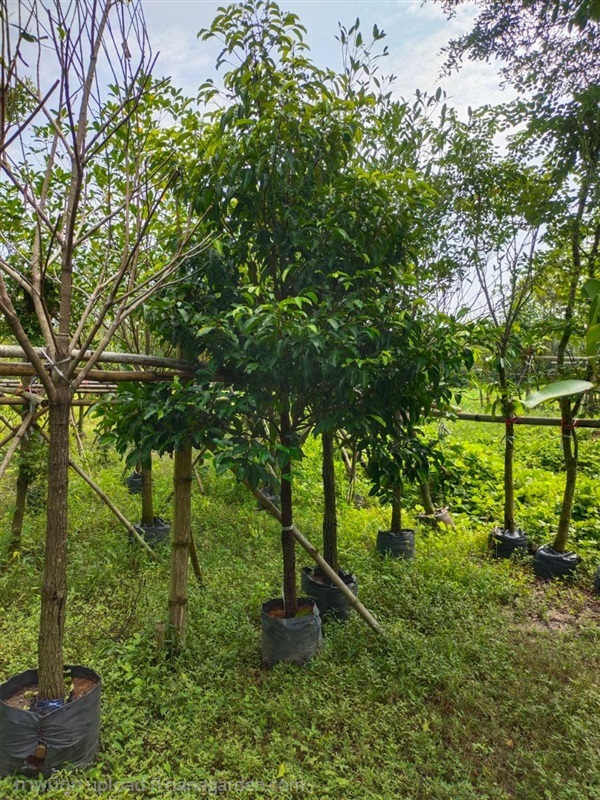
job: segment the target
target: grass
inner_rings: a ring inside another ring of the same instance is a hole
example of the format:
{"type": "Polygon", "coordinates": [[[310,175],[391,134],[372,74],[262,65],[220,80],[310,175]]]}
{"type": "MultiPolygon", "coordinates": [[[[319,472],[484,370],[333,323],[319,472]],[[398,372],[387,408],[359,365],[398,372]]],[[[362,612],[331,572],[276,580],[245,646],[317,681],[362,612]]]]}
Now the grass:
{"type": "MultiPolygon", "coordinates": [[[[600,692],[597,683],[600,649],[600,602],[589,593],[592,572],[600,557],[592,522],[599,506],[589,502],[583,535],[574,542],[586,555],[583,571],[575,583],[542,584],[533,577],[528,558],[520,563],[491,562],[486,555],[487,534],[500,506],[501,440],[495,426],[455,423],[445,443],[450,461],[443,483],[458,523],[455,532],[418,532],[415,562],[382,561],[373,550],[377,529],[386,527],[388,512],[374,501],[360,511],[340,500],[341,564],[357,573],[361,599],[385,627],[389,637],[379,640],[353,612],[346,625],[328,625],[322,654],[303,669],[282,664],[269,671],[260,666],[260,603],[280,593],[279,529],[230,478],[216,478],[208,467],[203,472],[207,495],[194,494],[194,527],[203,573],[203,586],[190,577],[189,647],[174,665],[155,653],[154,625],[165,616],[168,581],[168,553],[156,564],[129,540],[109,512],[74,475],[71,485],[70,581],[67,633],[67,661],[93,667],[103,676],[102,743],[97,765],[79,775],[57,774],[54,786],[22,787],[11,778],[0,782],[0,797],[90,798],[188,798],[219,794],[232,798],[467,800],[592,800],[600,797],[600,692]]],[[[0,579],[0,681],[35,664],[43,514],[33,509],[28,517],[21,557],[0,579]]],[[[546,462],[559,444],[544,431],[519,432],[520,519],[546,537],[555,521],[562,480],[546,462]]],[[[298,525],[309,538],[319,543],[320,489],[318,456],[314,447],[297,481],[298,525]]],[[[91,457],[93,475],[131,520],[139,518],[139,501],[122,486],[122,466],[109,454],[94,453],[91,457]]],[[[167,457],[156,464],[156,512],[167,517],[172,464],[167,457]]],[[[0,516],[0,553],[9,539],[11,476],[1,484],[6,501],[0,516]]],[[[408,523],[419,508],[411,492],[407,493],[408,523]]],[[[594,441],[581,445],[594,461],[594,441]]],[[[299,550],[299,566],[310,562],[299,550]]]]}

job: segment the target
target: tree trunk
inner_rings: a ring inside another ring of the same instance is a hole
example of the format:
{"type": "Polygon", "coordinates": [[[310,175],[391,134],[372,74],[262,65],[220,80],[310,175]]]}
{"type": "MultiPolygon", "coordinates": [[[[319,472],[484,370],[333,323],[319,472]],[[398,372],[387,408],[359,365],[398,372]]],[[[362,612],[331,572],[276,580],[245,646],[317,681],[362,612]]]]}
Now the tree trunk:
{"type": "MultiPolygon", "coordinates": [[[[286,618],[294,618],[298,610],[297,599],[296,576],[295,540],[293,532],[293,509],[292,490],[291,457],[288,457],[281,471],[281,520],[282,526],[281,539],[283,559],[283,589],[284,611],[286,618]]],[[[289,412],[286,408],[282,414],[280,432],[281,444],[288,449],[291,445],[291,421],[289,412]]]]}
{"type": "Polygon", "coordinates": [[[392,510],[390,530],[395,533],[399,533],[402,529],[402,487],[399,485],[394,488],[392,498],[392,510]]]}
{"type": "Polygon", "coordinates": [[[143,525],[152,526],[154,522],[153,493],[152,470],[152,462],[151,457],[147,461],[142,464],[142,518],[141,520],[143,525]]]}
{"type": "Polygon", "coordinates": [[[323,532],[323,556],[334,572],[338,572],[337,529],[336,496],[335,469],[334,448],[334,439],[332,433],[323,433],[322,438],[323,453],[322,470],[324,501],[323,532]]]}
{"type": "Polygon", "coordinates": [[[419,483],[419,488],[423,504],[424,510],[427,515],[434,515],[436,510],[432,499],[429,485],[427,481],[419,483]]]}
{"type": "Polygon", "coordinates": [[[56,398],[51,401],[49,409],[49,425],[50,441],[48,451],[48,493],[46,535],[41,597],[41,610],[38,655],[39,681],[39,699],[58,699],[64,697],[65,687],[63,672],[63,650],[67,589],[66,582],[67,568],[69,451],[70,406],[71,389],[58,377],[56,385],[56,398]]]}
{"type": "MultiPolygon", "coordinates": [[[[514,507],[514,478],[513,474],[514,452],[514,425],[511,421],[506,424],[504,463],[504,530],[508,531],[512,533],[516,530],[516,525],[514,507]]],[[[507,419],[513,419],[510,415],[507,419]]]]}
{"type": "MultiPolygon", "coordinates": [[[[514,458],[514,422],[506,422],[504,457],[504,512],[503,529],[512,533],[516,530],[514,499],[514,476],[513,472],[514,458]]],[[[514,406],[509,396],[508,383],[505,365],[507,353],[507,344],[502,343],[499,350],[499,364],[498,373],[501,392],[501,407],[506,420],[512,420],[514,416],[514,406]]]]}
{"type": "Polygon", "coordinates": [[[172,535],[171,569],[169,593],[169,641],[172,652],[179,652],[184,649],[186,636],[188,567],[190,552],[191,526],[192,446],[188,439],[180,450],[176,450],[174,457],[174,517],[172,535]]]}
{"type": "Polygon", "coordinates": [[[577,444],[576,433],[573,427],[573,414],[569,398],[565,398],[560,401],[561,414],[563,419],[562,436],[562,444],[566,475],[564,492],[558,528],[553,547],[557,552],[565,553],[573,507],[575,493],[577,472],[577,444]]]}

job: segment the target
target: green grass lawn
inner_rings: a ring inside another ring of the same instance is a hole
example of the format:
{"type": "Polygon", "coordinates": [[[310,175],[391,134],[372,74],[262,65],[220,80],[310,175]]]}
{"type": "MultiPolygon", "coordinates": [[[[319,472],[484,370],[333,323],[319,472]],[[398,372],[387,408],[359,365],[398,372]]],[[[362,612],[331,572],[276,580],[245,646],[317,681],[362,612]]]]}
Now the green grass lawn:
{"type": "MultiPolygon", "coordinates": [[[[194,492],[194,527],[203,573],[202,587],[190,576],[188,652],[172,665],[155,652],[155,623],[165,618],[169,565],[168,551],[159,563],[151,562],[80,479],[71,477],[70,588],[67,630],[67,661],[94,667],[103,678],[103,722],[101,751],[97,764],[86,773],[57,775],[55,787],[20,788],[11,778],[0,782],[0,797],[95,798],[281,797],[308,800],[361,800],[369,798],[424,800],[588,800],[600,797],[600,691],[597,680],[600,652],[600,601],[590,593],[593,572],[600,559],[598,438],[581,434],[582,473],[572,541],[585,560],[577,581],[543,585],[533,577],[529,558],[519,563],[491,562],[486,555],[487,535],[501,508],[502,426],[453,423],[445,440],[447,471],[437,483],[456,515],[457,530],[437,533],[418,529],[415,562],[384,561],[373,551],[376,531],[387,526],[388,511],[373,500],[360,511],[344,502],[343,467],[339,465],[341,564],[357,574],[361,599],[389,632],[385,640],[378,638],[353,611],[346,625],[328,625],[321,655],[304,668],[282,665],[267,671],[260,664],[260,603],[280,593],[279,530],[242,487],[203,469],[206,495],[194,492]]],[[[43,514],[32,508],[27,519],[22,555],[0,579],[0,681],[35,664],[43,514]]],[[[561,491],[559,434],[555,431],[518,429],[516,480],[520,522],[540,543],[551,538],[561,491]]],[[[297,481],[297,524],[310,539],[319,543],[320,491],[318,454],[314,445],[297,481]]],[[[112,457],[94,453],[88,434],[92,474],[132,521],[139,522],[139,498],[130,496],[122,484],[122,466],[112,457]]],[[[156,512],[168,518],[172,461],[156,462],[156,512]]],[[[8,541],[14,471],[1,483],[0,554],[8,541]]],[[[416,495],[407,491],[407,522],[415,521],[416,495]]],[[[299,566],[310,563],[299,550],[299,566]]]]}

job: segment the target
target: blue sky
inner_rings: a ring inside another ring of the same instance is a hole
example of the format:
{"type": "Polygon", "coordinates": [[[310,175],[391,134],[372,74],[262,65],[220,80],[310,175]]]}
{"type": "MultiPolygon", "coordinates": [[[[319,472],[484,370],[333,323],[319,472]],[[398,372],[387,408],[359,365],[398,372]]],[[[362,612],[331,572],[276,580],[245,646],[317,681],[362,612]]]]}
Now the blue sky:
{"type": "MultiPolygon", "coordinates": [[[[459,73],[448,78],[439,78],[443,60],[440,50],[452,36],[469,29],[474,15],[474,6],[465,6],[453,21],[448,22],[437,5],[428,1],[424,6],[420,0],[280,0],[280,6],[297,14],[307,30],[307,39],[313,59],[320,65],[335,68],[340,67],[340,47],[335,38],[340,20],[347,28],[359,17],[364,35],[371,31],[374,23],[388,35],[385,41],[391,53],[381,66],[385,71],[396,75],[395,93],[408,99],[417,88],[431,92],[441,85],[448,95],[448,102],[464,113],[467,107],[509,100],[509,94],[500,90],[497,72],[493,65],[467,64],[459,73]]],[[[195,37],[200,28],[208,27],[219,7],[228,3],[212,0],[142,0],[153,49],[160,51],[156,75],[172,75],[174,83],[192,95],[206,78],[215,77],[214,64],[219,48],[215,42],[202,43],[195,37]]]]}

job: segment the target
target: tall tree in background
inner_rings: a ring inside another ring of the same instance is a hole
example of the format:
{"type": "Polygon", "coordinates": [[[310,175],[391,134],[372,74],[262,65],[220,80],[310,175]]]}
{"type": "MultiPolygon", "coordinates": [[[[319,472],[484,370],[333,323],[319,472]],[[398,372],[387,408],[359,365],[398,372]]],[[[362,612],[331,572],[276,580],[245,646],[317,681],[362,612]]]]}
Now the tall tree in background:
{"type": "MultiPolygon", "coordinates": [[[[544,237],[548,250],[548,262],[557,271],[562,288],[562,323],[556,350],[559,376],[567,377],[566,355],[578,324],[577,306],[583,280],[596,277],[600,260],[600,24],[596,2],[546,2],[539,0],[478,0],[479,13],[470,32],[451,42],[448,48],[448,68],[458,67],[463,59],[480,60],[498,59],[501,73],[523,97],[514,108],[514,121],[523,123],[525,129],[514,137],[512,146],[531,159],[541,160],[553,185],[554,203],[552,218],[544,237]]],[[[565,490],[554,550],[565,551],[573,505],[577,471],[577,438],[574,421],[582,399],[568,396],[559,400],[563,423],[562,443],[566,472],[565,490]]],[[[442,5],[451,15],[463,0],[441,0],[442,5]]],[[[592,377],[590,362],[585,377],[592,377]]]]}

